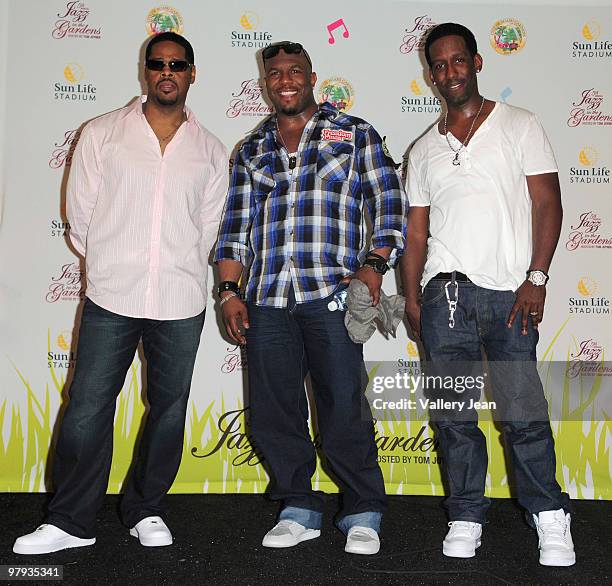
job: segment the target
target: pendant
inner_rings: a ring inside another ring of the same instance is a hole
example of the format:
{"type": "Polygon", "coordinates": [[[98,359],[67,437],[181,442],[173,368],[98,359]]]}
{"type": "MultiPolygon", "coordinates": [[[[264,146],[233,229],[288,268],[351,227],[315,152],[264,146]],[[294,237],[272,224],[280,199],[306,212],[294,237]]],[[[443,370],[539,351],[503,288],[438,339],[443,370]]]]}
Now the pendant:
{"type": "Polygon", "coordinates": [[[296,167],[296,157],[289,157],[289,169],[292,170],[296,167]]]}
{"type": "Polygon", "coordinates": [[[452,163],[454,166],[458,166],[461,164],[459,160],[459,153],[458,151],[455,155],[454,159],[453,159],[452,163]]]}

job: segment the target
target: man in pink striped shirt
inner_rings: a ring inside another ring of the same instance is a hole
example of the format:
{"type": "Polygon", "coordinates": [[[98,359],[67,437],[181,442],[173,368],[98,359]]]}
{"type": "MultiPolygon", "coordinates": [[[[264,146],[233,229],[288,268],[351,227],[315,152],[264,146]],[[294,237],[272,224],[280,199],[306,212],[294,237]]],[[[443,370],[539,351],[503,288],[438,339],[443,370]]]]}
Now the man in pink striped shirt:
{"type": "Polygon", "coordinates": [[[170,545],[173,537],[162,519],[162,500],[174,481],[182,455],[185,416],[194,364],[203,325],[207,293],[208,256],[216,237],[228,181],[228,158],[223,144],[199,123],[184,103],[190,86],[195,80],[194,52],[188,40],[173,33],[162,33],[148,41],[144,74],[149,94],[128,106],[95,119],[85,126],[74,155],[67,193],[67,210],[73,246],[86,260],[87,286],[77,351],[78,360],[54,458],[53,478],[56,491],[44,523],[36,531],[15,540],[14,553],[38,554],[95,544],[95,518],[106,493],[111,463],[115,403],[141,339],[147,366],[147,398],[150,407],[138,452],[121,505],[122,520],[144,547],[170,545]]]}

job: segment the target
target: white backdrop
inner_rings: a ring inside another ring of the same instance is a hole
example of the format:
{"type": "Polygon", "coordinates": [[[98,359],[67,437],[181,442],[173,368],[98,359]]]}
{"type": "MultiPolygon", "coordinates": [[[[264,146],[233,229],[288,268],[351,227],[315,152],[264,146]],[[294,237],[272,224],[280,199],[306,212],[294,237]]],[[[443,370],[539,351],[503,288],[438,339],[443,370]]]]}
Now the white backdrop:
{"type": "MultiPolygon", "coordinates": [[[[430,25],[447,21],[461,22],[474,31],[485,64],[478,80],[484,96],[534,110],[545,126],[557,155],[565,213],[561,240],[551,271],[546,314],[541,330],[540,360],[600,364],[612,342],[610,326],[612,222],[610,178],[612,113],[612,9],[609,1],[585,8],[580,2],[479,4],[464,2],[351,2],[339,7],[315,0],[302,12],[277,2],[213,2],[178,1],[164,5],[143,0],[31,1],[5,0],[0,3],[0,103],[1,211],[0,237],[0,491],[45,491],[46,460],[62,398],[64,383],[74,365],[74,327],[81,290],[80,261],[66,245],[63,194],[74,132],[90,119],[126,104],[140,93],[140,54],[152,27],[162,30],[172,27],[193,42],[198,76],[187,100],[199,119],[231,149],[264,117],[269,108],[261,94],[255,52],[268,43],[286,39],[301,41],[311,54],[318,77],[316,92],[344,102],[350,113],[372,122],[385,140],[395,160],[400,161],[411,143],[437,118],[440,106],[427,81],[418,39],[430,25]],[[495,49],[495,30],[506,33],[495,49]]],[[[240,352],[220,336],[216,306],[211,298],[193,383],[183,462],[174,491],[262,492],[267,478],[244,437],[244,366],[240,352]]],[[[574,498],[610,498],[610,424],[605,414],[595,413],[595,422],[561,421],[553,423],[558,445],[558,478],[574,498]]],[[[391,447],[394,438],[430,437],[426,421],[378,422],[377,428],[381,461],[390,493],[442,494],[436,451],[391,447]]],[[[120,490],[143,411],[138,359],[118,403],[111,491],[120,490]]],[[[365,347],[368,360],[418,360],[417,349],[401,326],[397,338],[387,341],[377,333],[365,347]]],[[[508,494],[508,480],[495,427],[482,423],[491,443],[488,491],[496,497],[508,494]]],[[[610,369],[566,380],[565,386],[580,384],[598,393],[610,393],[610,369]]],[[[321,488],[334,489],[319,467],[315,481],[321,488]]],[[[396,276],[386,275],[384,289],[394,293],[396,276]]],[[[546,385],[547,393],[560,397],[566,389],[546,385]]]]}

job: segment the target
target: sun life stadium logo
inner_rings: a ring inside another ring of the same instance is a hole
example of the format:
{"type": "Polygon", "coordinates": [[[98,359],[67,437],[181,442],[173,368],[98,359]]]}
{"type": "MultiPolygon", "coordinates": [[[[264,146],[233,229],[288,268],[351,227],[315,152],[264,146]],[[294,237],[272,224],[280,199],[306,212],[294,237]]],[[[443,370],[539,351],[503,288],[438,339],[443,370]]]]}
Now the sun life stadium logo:
{"type": "Polygon", "coordinates": [[[596,296],[598,289],[598,284],[591,276],[582,276],[577,284],[576,291],[578,292],[578,296],[570,296],[568,299],[568,309],[570,314],[575,315],[602,315],[600,314],[610,315],[611,300],[607,297],[603,296],[596,296]]]}
{"type": "Polygon", "coordinates": [[[72,344],[72,336],[71,332],[67,330],[62,330],[55,338],[55,347],[51,347],[51,340],[52,338],[50,330],[48,333],[48,341],[47,364],[49,369],[58,368],[74,368],[76,361],[76,354],[71,350],[72,344]]]}
{"type": "Polygon", "coordinates": [[[598,21],[590,20],[582,28],[581,32],[582,40],[572,42],[572,57],[580,59],[606,58],[608,59],[612,58],[612,40],[601,39],[601,35],[602,31],[601,26],[598,21]]]}
{"type": "Polygon", "coordinates": [[[610,184],[610,169],[605,166],[596,166],[599,157],[597,152],[593,147],[586,146],[581,149],[578,154],[578,158],[579,166],[571,166],[569,170],[570,184],[610,184]]]}
{"type": "Polygon", "coordinates": [[[511,55],[523,49],[526,43],[526,32],[522,23],[515,19],[505,19],[496,21],[492,27],[490,35],[490,40],[492,48],[500,55],[511,55]]]}
{"type": "Polygon", "coordinates": [[[84,2],[76,1],[69,1],[65,6],[56,16],[57,19],[54,24],[51,34],[54,39],[75,38],[85,38],[100,39],[101,35],[101,27],[92,26],[87,22],[90,15],[90,9],[84,2]]]}
{"type": "Polygon", "coordinates": [[[405,28],[399,51],[404,54],[408,54],[414,51],[423,51],[425,42],[428,32],[435,27],[437,23],[431,19],[428,15],[421,15],[416,17],[410,25],[405,28]]]}
{"type": "Polygon", "coordinates": [[[62,219],[51,219],[50,222],[50,236],[54,238],[60,238],[65,236],[70,229],[70,224],[62,219]]]}
{"type": "Polygon", "coordinates": [[[267,31],[258,31],[260,20],[259,16],[255,12],[245,11],[239,18],[240,30],[232,30],[230,34],[231,47],[236,48],[247,48],[254,49],[264,48],[272,42],[272,34],[267,31]]]}
{"type": "Polygon", "coordinates": [[[173,32],[179,34],[183,34],[183,19],[178,10],[170,6],[160,6],[150,10],[146,19],[146,29],[149,36],[151,36],[166,32],[173,32]]]}
{"type": "Polygon", "coordinates": [[[416,78],[411,81],[409,86],[411,95],[403,95],[401,98],[401,113],[439,113],[441,110],[440,100],[432,94],[430,88],[425,79],[421,78],[416,78]]]}
{"type": "Polygon", "coordinates": [[[85,78],[85,74],[83,68],[77,63],[72,62],[67,64],[63,71],[64,80],[55,83],[53,87],[54,97],[55,101],[68,101],[72,102],[79,101],[96,101],[96,95],[97,89],[92,83],[81,83],[85,78]]]}
{"type": "Polygon", "coordinates": [[[341,77],[333,77],[323,81],[319,87],[318,96],[320,102],[327,102],[342,112],[346,112],[352,108],[355,98],[355,93],[353,87],[349,81],[341,77]]]}

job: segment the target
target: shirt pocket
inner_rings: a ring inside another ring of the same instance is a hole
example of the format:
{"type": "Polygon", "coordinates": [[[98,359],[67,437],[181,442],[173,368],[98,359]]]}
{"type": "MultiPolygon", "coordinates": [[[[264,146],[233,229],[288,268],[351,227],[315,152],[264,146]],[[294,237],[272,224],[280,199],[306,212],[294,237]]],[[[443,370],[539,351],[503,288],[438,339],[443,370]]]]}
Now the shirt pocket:
{"type": "Polygon", "coordinates": [[[251,159],[251,179],[253,191],[255,195],[258,199],[265,199],[276,186],[276,181],[274,175],[272,158],[269,153],[251,159]]]}
{"type": "Polygon", "coordinates": [[[349,143],[338,142],[340,143],[329,143],[319,148],[317,159],[317,176],[324,182],[343,182],[347,180],[349,176],[354,150],[354,146],[349,143]]]}

